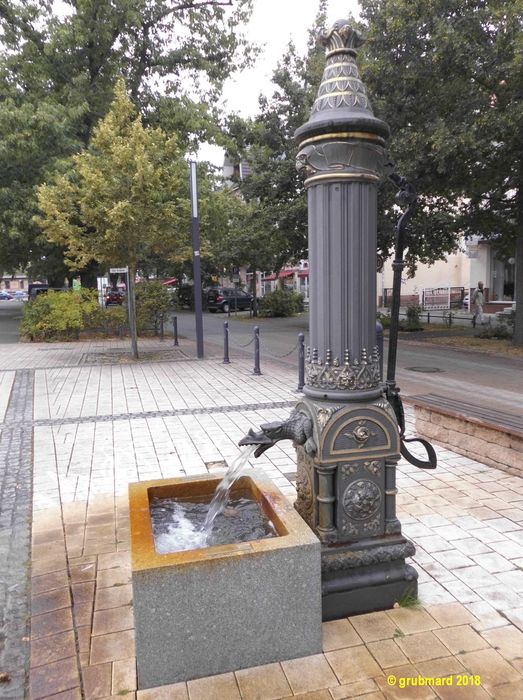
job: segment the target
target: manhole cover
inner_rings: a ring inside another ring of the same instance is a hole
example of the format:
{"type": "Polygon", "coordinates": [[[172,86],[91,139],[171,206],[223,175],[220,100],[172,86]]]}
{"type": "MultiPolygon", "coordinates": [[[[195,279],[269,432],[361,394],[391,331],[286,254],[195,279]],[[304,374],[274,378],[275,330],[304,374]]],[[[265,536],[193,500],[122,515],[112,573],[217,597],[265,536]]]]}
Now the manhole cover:
{"type": "Polygon", "coordinates": [[[423,373],[438,373],[443,372],[443,370],[437,367],[410,367],[409,368],[405,368],[407,371],[411,371],[423,373]]]}

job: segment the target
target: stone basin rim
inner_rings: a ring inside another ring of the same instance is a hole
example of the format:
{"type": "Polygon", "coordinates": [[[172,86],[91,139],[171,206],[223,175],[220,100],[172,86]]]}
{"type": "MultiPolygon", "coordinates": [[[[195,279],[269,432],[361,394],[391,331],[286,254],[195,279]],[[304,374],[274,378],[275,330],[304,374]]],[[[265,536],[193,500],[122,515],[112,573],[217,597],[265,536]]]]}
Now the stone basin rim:
{"type": "Polygon", "coordinates": [[[232,488],[232,496],[239,491],[248,491],[250,497],[256,500],[273,523],[277,533],[275,537],[180,551],[163,554],[156,553],[149,506],[151,495],[159,495],[187,500],[191,494],[187,492],[186,488],[191,486],[193,498],[197,493],[194,488],[200,486],[205,490],[199,493],[199,498],[209,495],[209,501],[215,488],[221,480],[221,476],[202,475],[140,482],[129,484],[129,512],[131,532],[131,559],[133,572],[145,572],[154,569],[200,565],[209,566],[221,559],[247,556],[254,557],[262,555],[266,552],[277,550],[297,544],[310,544],[318,542],[317,537],[279,490],[262,471],[251,470],[239,478],[232,488]]]}

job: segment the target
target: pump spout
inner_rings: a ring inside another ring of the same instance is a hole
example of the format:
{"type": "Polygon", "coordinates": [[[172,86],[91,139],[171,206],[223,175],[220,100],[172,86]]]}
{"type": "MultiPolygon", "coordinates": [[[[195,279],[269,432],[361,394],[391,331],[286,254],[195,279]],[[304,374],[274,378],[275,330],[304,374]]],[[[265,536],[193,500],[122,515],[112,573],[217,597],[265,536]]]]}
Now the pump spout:
{"type": "Polygon", "coordinates": [[[312,454],[317,450],[312,435],[312,420],[304,413],[294,411],[286,421],[268,423],[260,426],[260,430],[256,432],[250,429],[246,436],[239,441],[239,446],[254,445],[258,446],[254,453],[254,457],[259,457],[268,449],[281,440],[288,439],[292,440],[295,445],[304,445],[307,452],[312,454]]]}

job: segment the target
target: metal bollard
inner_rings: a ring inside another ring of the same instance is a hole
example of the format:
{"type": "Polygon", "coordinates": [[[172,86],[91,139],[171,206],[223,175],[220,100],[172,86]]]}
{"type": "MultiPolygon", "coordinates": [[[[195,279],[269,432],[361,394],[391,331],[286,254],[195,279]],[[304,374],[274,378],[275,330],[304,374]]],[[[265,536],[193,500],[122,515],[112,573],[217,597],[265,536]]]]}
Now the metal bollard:
{"type": "Polygon", "coordinates": [[[452,324],[452,312],[449,312],[449,328],[452,324]]]}
{"type": "Polygon", "coordinates": [[[223,364],[230,364],[229,353],[229,325],[227,321],[224,324],[224,355],[223,364]]]}
{"type": "Polygon", "coordinates": [[[299,333],[298,336],[298,385],[297,390],[302,391],[304,385],[305,379],[305,358],[304,337],[304,333],[299,333]]]}
{"type": "Polygon", "coordinates": [[[260,350],[259,327],[255,325],[254,330],[254,367],[253,374],[257,375],[261,375],[260,364],[260,350]]]}
{"type": "Polygon", "coordinates": [[[174,346],[178,346],[179,345],[178,340],[178,331],[177,320],[177,316],[173,316],[173,330],[174,342],[174,346]]]}
{"type": "Polygon", "coordinates": [[[161,314],[160,319],[160,341],[164,341],[164,316],[165,315],[161,314]]]}
{"type": "Polygon", "coordinates": [[[430,325],[430,312],[427,312],[427,324],[430,325]]]}
{"type": "Polygon", "coordinates": [[[380,321],[378,319],[376,322],[376,340],[379,353],[380,371],[380,379],[383,379],[383,349],[384,345],[383,334],[383,327],[380,321]]]}

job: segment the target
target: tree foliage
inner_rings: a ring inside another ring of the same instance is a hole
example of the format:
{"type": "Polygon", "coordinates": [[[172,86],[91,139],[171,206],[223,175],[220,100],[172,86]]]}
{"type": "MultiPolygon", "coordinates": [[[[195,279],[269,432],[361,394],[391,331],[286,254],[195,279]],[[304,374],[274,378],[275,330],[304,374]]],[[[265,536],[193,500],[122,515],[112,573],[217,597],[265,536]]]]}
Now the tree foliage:
{"type": "Polygon", "coordinates": [[[0,134],[8,140],[0,149],[0,268],[12,271],[30,261],[44,271],[52,259],[60,263],[60,251],[51,251],[33,220],[36,204],[36,187],[49,177],[60,161],[88,144],[96,124],[108,111],[116,81],[121,75],[127,80],[132,99],[148,123],[178,131],[180,149],[194,144],[200,136],[217,137],[215,102],[224,79],[250,61],[251,50],[238,29],[249,16],[252,0],[234,0],[230,9],[213,0],[119,0],[109,3],[104,0],[66,0],[58,16],[53,5],[39,0],[1,0],[0,5],[0,134]]]}
{"type": "MultiPolygon", "coordinates": [[[[409,255],[411,263],[417,258],[428,262],[441,256],[458,242],[458,237],[478,234],[498,248],[500,255],[513,255],[518,245],[518,275],[521,285],[515,296],[523,300],[523,130],[523,1],[517,0],[508,3],[501,0],[361,0],[362,12],[368,41],[363,49],[363,72],[377,115],[389,124],[392,133],[389,150],[399,170],[417,189],[421,203],[412,222],[409,255]]],[[[389,192],[383,194],[384,207],[380,227],[385,238],[390,240],[395,217],[389,192]]],[[[523,342],[523,306],[520,302],[518,326],[520,330],[519,342],[523,342]]]]}
{"type": "Polygon", "coordinates": [[[320,82],[324,60],[324,51],[316,42],[316,37],[326,26],[326,0],[321,0],[314,26],[309,33],[308,49],[305,56],[301,56],[292,42],[273,73],[274,93],[270,98],[259,96],[260,112],[253,120],[234,118],[229,121],[229,133],[232,144],[231,151],[238,156],[243,155],[251,165],[252,173],[239,184],[241,194],[257,213],[250,219],[263,223],[264,233],[262,239],[259,225],[253,228],[253,241],[258,240],[256,247],[250,246],[248,250],[265,258],[265,265],[261,265],[255,258],[248,263],[260,269],[279,269],[288,262],[306,256],[307,246],[307,208],[303,180],[296,170],[297,145],[294,140],[294,131],[307,120],[320,82]],[[266,247],[267,255],[260,255],[266,247]]]}
{"type": "Polygon", "coordinates": [[[127,266],[136,271],[139,260],[150,252],[170,257],[183,256],[188,243],[189,202],[186,164],[174,137],[169,138],[161,129],[145,128],[125,92],[123,82],[118,82],[114,102],[109,112],[95,129],[89,148],[72,157],[72,169],[56,178],[54,182],[38,187],[38,200],[42,215],[36,219],[50,241],[64,247],[68,264],[73,269],[79,269],[92,259],[108,265],[127,266]]]}

